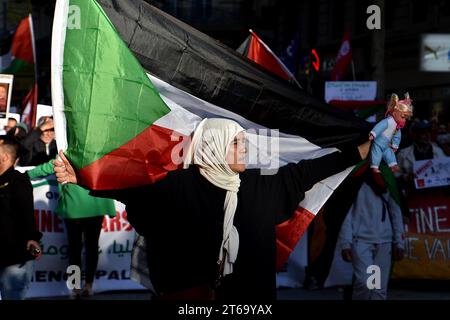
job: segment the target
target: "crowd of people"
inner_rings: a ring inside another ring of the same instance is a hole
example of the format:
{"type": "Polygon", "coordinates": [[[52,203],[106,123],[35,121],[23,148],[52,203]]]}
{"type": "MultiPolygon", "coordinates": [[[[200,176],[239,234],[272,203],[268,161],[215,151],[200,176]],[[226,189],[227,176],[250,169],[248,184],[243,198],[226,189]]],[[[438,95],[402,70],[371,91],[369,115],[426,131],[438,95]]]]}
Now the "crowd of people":
{"type": "MultiPolygon", "coordinates": [[[[9,118],[4,128],[5,134],[0,136],[0,154],[5,157],[2,163],[4,169],[0,171],[0,186],[3,182],[4,188],[0,189],[1,203],[0,208],[10,208],[7,212],[2,210],[0,226],[1,230],[0,237],[11,251],[7,251],[6,256],[0,258],[0,292],[2,299],[24,299],[33,271],[33,261],[41,256],[41,249],[38,242],[42,235],[36,228],[34,224],[34,217],[33,194],[30,180],[44,177],[54,173],[52,161],[56,158],[57,152],[54,129],[53,117],[42,117],[35,128],[28,132],[27,127],[13,118],[9,118]],[[35,167],[22,174],[13,169],[16,165],[24,167],[35,167]],[[31,255],[30,246],[36,248],[31,255]],[[9,256],[18,258],[10,260],[9,256]],[[26,229],[26,234],[20,231],[26,229]],[[6,230],[15,230],[7,233],[6,230]]],[[[98,262],[98,242],[102,226],[104,215],[115,216],[115,209],[113,200],[89,196],[89,191],[77,185],[59,185],[59,191],[58,204],[55,211],[65,222],[69,252],[69,265],[76,265],[83,271],[83,260],[85,261],[86,279],[83,288],[75,288],[69,293],[72,298],[92,295],[94,278],[98,262]],[[83,244],[85,248],[85,259],[82,259],[83,244]]]]}
{"type": "MultiPolygon", "coordinates": [[[[336,207],[346,208],[345,201],[330,199],[333,204],[331,209],[326,207],[322,214],[327,236],[322,251],[314,261],[308,266],[305,286],[311,289],[322,288],[329,273],[334,254],[336,243],[341,253],[342,259],[350,264],[353,271],[353,285],[344,289],[344,297],[355,299],[386,299],[388,282],[392,269],[392,260],[398,261],[404,258],[404,227],[411,219],[408,204],[408,199],[419,196],[426,197],[428,191],[417,190],[414,181],[414,165],[416,161],[427,160],[446,157],[450,157],[450,124],[439,123],[435,118],[431,120],[415,118],[409,121],[407,127],[402,130],[402,143],[396,154],[399,169],[392,174],[398,196],[395,202],[385,180],[367,171],[361,175],[355,172],[345,186],[347,193],[356,193],[348,210],[342,213],[336,212],[336,207]],[[381,275],[380,288],[374,289],[369,289],[366,284],[371,274],[367,272],[367,268],[373,265],[380,266],[381,275]],[[343,224],[340,229],[335,226],[343,224]]],[[[316,231],[316,238],[320,239],[321,233],[316,231]]],[[[314,233],[314,223],[311,231],[314,233]]]]}

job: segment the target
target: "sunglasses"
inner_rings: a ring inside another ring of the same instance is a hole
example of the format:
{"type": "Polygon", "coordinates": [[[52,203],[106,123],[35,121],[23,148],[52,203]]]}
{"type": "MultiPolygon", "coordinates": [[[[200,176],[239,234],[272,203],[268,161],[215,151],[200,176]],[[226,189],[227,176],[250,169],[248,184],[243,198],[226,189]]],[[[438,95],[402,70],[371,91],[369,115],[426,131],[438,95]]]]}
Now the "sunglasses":
{"type": "Polygon", "coordinates": [[[47,129],[42,131],[43,133],[48,132],[54,132],[54,128],[49,128],[51,129],[47,129]]]}

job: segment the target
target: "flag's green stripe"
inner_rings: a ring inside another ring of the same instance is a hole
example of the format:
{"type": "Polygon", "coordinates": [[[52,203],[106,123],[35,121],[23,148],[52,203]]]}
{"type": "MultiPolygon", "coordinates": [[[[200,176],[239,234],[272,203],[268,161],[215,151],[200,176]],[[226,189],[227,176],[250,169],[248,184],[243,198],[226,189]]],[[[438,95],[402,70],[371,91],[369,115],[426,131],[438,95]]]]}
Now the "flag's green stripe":
{"type": "Polygon", "coordinates": [[[394,175],[391,170],[386,164],[382,163],[380,167],[381,174],[386,184],[388,191],[390,195],[399,206],[400,206],[400,198],[399,189],[394,175]]]}
{"type": "Polygon", "coordinates": [[[68,25],[64,50],[64,65],[63,74],[65,113],[67,123],[68,155],[77,168],[81,168],[92,163],[131,140],[158,119],[171,111],[164,103],[143,69],[137,60],[120,37],[102,9],[95,1],[77,0],[71,0],[68,18],[68,25]]]}
{"type": "Polygon", "coordinates": [[[356,111],[356,115],[361,118],[365,119],[371,116],[380,112],[382,112],[385,110],[385,106],[383,105],[379,105],[377,106],[373,106],[363,110],[358,110],[356,111]]]}
{"type": "Polygon", "coordinates": [[[17,59],[12,60],[11,64],[5,69],[2,72],[2,73],[7,74],[15,74],[23,70],[27,69],[30,65],[29,63],[24,60],[19,59],[15,58],[17,59]]]}
{"type": "Polygon", "coordinates": [[[58,186],[58,182],[55,180],[46,180],[41,182],[33,184],[32,183],[32,187],[35,188],[45,185],[58,186]]]}
{"type": "MultiPolygon", "coordinates": [[[[395,177],[391,170],[386,164],[382,163],[381,162],[380,168],[379,166],[381,173],[382,177],[386,184],[386,186],[390,195],[399,206],[400,204],[400,196],[399,191],[395,177]]],[[[369,160],[363,160],[357,164],[350,174],[351,177],[355,171],[356,172],[369,160]]],[[[371,168],[370,167],[365,170],[371,170],[371,168]]]]}

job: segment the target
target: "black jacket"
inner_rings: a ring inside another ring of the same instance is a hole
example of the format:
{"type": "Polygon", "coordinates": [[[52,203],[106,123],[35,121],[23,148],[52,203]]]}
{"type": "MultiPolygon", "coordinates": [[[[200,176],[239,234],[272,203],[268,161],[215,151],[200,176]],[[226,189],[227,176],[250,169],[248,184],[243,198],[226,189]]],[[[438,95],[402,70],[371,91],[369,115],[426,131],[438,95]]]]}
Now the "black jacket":
{"type": "Polygon", "coordinates": [[[42,235],[36,228],[34,215],[33,192],[31,183],[27,175],[19,172],[12,167],[0,176],[0,243],[2,247],[0,255],[0,267],[2,267],[25,262],[32,259],[25,246],[29,240],[39,241],[42,235]]]}
{"type": "MultiPolygon", "coordinates": [[[[125,203],[129,221],[137,231],[147,239],[147,249],[150,277],[156,291],[161,293],[181,290],[214,281],[217,276],[217,262],[222,238],[224,213],[223,208],[226,191],[215,186],[206,180],[194,165],[188,169],[169,172],[166,178],[152,185],[127,190],[94,192],[93,195],[114,198],[125,203]]],[[[220,292],[222,298],[237,298],[270,300],[276,298],[276,241],[275,226],[280,223],[289,219],[308,190],[317,182],[329,176],[339,172],[361,160],[356,148],[344,153],[337,152],[318,158],[294,163],[281,167],[276,175],[261,175],[259,170],[253,169],[240,174],[241,183],[238,195],[238,205],[234,219],[234,223],[239,233],[239,250],[233,273],[225,278],[220,292]]]]}
{"type": "Polygon", "coordinates": [[[47,162],[55,158],[57,154],[57,150],[56,141],[54,140],[50,143],[49,148],[49,155],[47,155],[45,143],[40,139],[42,132],[39,128],[36,128],[28,135],[21,141],[22,148],[19,162],[21,166],[36,166],[47,162]]]}

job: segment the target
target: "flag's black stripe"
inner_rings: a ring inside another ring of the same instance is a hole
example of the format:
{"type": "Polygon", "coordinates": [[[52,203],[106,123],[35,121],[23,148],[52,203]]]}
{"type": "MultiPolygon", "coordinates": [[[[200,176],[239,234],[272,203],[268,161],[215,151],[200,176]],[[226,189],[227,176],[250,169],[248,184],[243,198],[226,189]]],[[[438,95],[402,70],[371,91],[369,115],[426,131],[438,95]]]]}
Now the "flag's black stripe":
{"type": "Polygon", "coordinates": [[[302,136],[320,146],[336,146],[345,142],[359,142],[366,139],[371,125],[351,114],[341,111],[311,96],[283,79],[269,73],[259,66],[224,45],[154,7],[140,0],[121,1],[115,0],[98,0],[123,39],[146,70],[157,77],[187,92],[216,105],[234,112],[252,121],[267,127],[279,129],[283,132],[302,136]]]}

